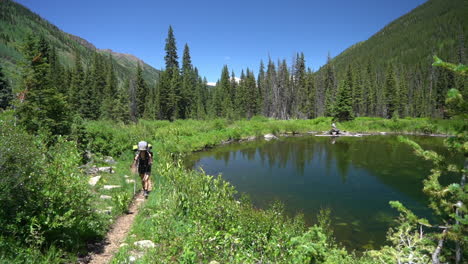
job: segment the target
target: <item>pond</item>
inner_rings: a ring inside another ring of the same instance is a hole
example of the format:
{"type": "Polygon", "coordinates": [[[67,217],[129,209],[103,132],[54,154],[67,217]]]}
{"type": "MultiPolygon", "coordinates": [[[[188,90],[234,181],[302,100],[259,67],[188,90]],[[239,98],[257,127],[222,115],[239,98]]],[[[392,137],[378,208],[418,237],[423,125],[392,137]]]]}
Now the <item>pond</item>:
{"type": "MultiPolygon", "coordinates": [[[[384,244],[387,230],[397,216],[397,212],[389,206],[389,201],[398,200],[419,216],[432,218],[426,197],[422,191],[424,177],[429,174],[431,163],[415,156],[410,147],[399,142],[396,136],[341,137],[337,138],[306,136],[302,137],[286,137],[271,141],[259,140],[251,142],[230,144],[202,152],[193,153],[187,160],[187,166],[197,168],[202,167],[205,172],[212,175],[220,174],[236,188],[238,192],[247,194],[257,208],[266,208],[275,201],[281,201],[285,206],[286,212],[292,216],[302,212],[308,225],[314,224],[319,210],[326,208],[331,209],[331,217],[336,239],[348,248],[360,250],[380,247],[384,244]]],[[[431,149],[446,155],[451,155],[443,146],[443,139],[431,137],[410,137],[427,149],[431,149]]],[[[456,180],[446,175],[444,181],[456,180]]]]}

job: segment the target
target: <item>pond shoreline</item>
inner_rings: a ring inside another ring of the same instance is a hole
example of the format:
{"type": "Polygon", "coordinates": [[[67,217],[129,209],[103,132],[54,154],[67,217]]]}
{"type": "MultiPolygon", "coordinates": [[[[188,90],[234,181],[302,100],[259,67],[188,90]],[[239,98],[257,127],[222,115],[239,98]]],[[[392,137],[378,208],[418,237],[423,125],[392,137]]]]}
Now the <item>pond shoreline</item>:
{"type": "MultiPolygon", "coordinates": [[[[306,132],[288,132],[280,133],[277,135],[272,134],[268,134],[261,136],[251,136],[245,137],[238,139],[232,139],[222,140],[219,144],[211,145],[207,145],[200,149],[192,151],[192,153],[202,152],[220,146],[236,143],[248,142],[261,139],[268,141],[275,139],[278,139],[278,137],[298,137],[314,135],[318,136],[323,135],[327,135],[327,131],[308,131],[306,132]],[[274,137],[268,139],[264,138],[268,135],[273,135],[274,137]]],[[[386,131],[378,132],[356,132],[342,131],[353,134],[346,137],[354,136],[358,137],[363,136],[376,136],[397,135],[416,136],[439,137],[445,137],[445,138],[453,136],[449,134],[439,134],[431,133],[431,134],[416,132],[384,132],[386,131]]],[[[333,137],[331,134],[330,137],[333,137]]],[[[334,136],[339,137],[341,136],[334,136]]]]}

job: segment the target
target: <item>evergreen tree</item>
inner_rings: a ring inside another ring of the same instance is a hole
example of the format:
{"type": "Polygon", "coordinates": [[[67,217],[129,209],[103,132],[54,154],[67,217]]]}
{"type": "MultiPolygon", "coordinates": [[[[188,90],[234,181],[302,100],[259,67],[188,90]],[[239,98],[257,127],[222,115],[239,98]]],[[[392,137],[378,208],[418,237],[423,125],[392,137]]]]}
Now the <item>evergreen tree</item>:
{"type": "Polygon", "coordinates": [[[233,105],[230,79],[228,67],[225,65],[223,68],[220,81],[219,83],[219,87],[221,98],[217,98],[221,101],[220,102],[216,102],[218,106],[218,110],[217,112],[223,117],[232,118],[234,114],[233,111],[233,105]]]}
{"type": "Polygon", "coordinates": [[[341,81],[338,91],[336,99],[336,102],[333,108],[333,117],[338,120],[341,121],[348,121],[353,119],[354,118],[353,107],[352,90],[349,84],[349,80],[348,79],[341,81]]]}
{"type": "Polygon", "coordinates": [[[0,64],[0,109],[5,109],[10,106],[11,100],[13,99],[13,95],[11,87],[8,82],[3,72],[2,66],[0,64]]]}
{"type": "Polygon", "coordinates": [[[296,105],[292,108],[294,109],[294,114],[301,118],[306,118],[308,110],[307,111],[308,104],[307,106],[308,97],[306,83],[306,75],[305,60],[304,55],[302,52],[301,55],[297,54],[295,69],[294,82],[294,87],[295,92],[293,93],[292,100],[292,105],[296,105]]]}
{"type": "Polygon", "coordinates": [[[166,40],[165,48],[166,54],[165,56],[166,70],[169,74],[171,73],[173,68],[179,69],[178,58],[177,51],[176,42],[173,31],[172,26],[169,26],[168,33],[166,40]]]}
{"type": "Polygon", "coordinates": [[[330,55],[328,55],[327,62],[325,69],[324,89],[325,95],[325,116],[330,116],[333,112],[333,107],[335,99],[335,92],[336,88],[335,79],[335,74],[333,68],[331,64],[331,59],[330,55]]]}
{"type": "Polygon", "coordinates": [[[138,63],[136,73],[136,96],[137,110],[137,114],[138,118],[142,118],[145,112],[145,107],[147,100],[148,92],[149,90],[147,85],[143,77],[143,72],[140,63],[138,63]]]}
{"type": "Polygon", "coordinates": [[[158,109],[157,104],[157,92],[156,87],[150,87],[146,99],[144,111],[145,111],[143,115],[145,119],[153,120],[157,118],[157,113],[158,109]]]}
{"type": "Polygon", "coordinates": [[[180,98],[179,109],[179,116],[184,119],[191,117],[194,112],[196,112],[196,106],[195,108],[194,98],[196,86],[197,77],[194,71],[193,66],[191,60],[189,48],[187,43],[184,48],[182,70],[182,85],[180,98]]]}
{"type": "Polygon", "coordinates": [[[306,118],[310,119],[316,117],[316,106],[315,101],[316,97],[315,81],[313,72],[312,72],[309,67],[306,77],[305,85],[306,85],[307,96],[306,111],[305,109],[306,118]]]}
{"type": "Polygon", "coordinates": [[[101,107],[101,116],[102,118],[111,120],[115,119],[115,112],[114,108],[116,99],[117,87],[117,80],[115,74],[112,55],[110,54],[107,61],[106,82],[106,86],[104,87],[102,104],[101,107]]]}
{"type": "Polygon", "coordinates": [[[127,80],[122,88],[117,89],[117,93],[114,106],[113,109],[114,112],[113,117],[115,121],[126,123],[129,123],[131,119],[130,110],[130,103],[128,93],[130,82],[127,80]]]}
{"type": "Polygon", "coordinates": [[[265,67],[263,61],[264,60],[261,60],[260,65],[257,81],[258,96],[257,101],[258,110],[257,114],[262,114],[266,115],[265,112],[265,103],[266,87],[266,82],[265,67]]]}
{"type": "Polygon", "coordinates": [[[246,92],[247,100],[245,100],[247,106],[246,110],[247,116],[247,118],[250,118],[255,115],[259,112],[258,101],[257,99],[258,95],[257,91],[258,92],[255,78],[254,73],[247,68],[246,74],[245,81],[246,92]]]}
{"type": "Polygon", "coordinates": [[[82,103],[83,96],[82,91],[84,85],[85,73],[83,67],[81,58],[81,54],[77,50],[75,53],[75,66],[72,75],[72,77],[69,90],[68,95],[69,102],[71,106],[75,111],[79,111],[81,103],[82,103]]]}
{"type": "Polygon", "coordinates": [[[22,66],[22,77],[23,99],[18,108],[18,115],[20,123],[31,133],[36,133],[39,131],[44,131],[53,135],[62,135],[69,134],[71,127],[72,118],[69,107],[65,102],[65,98],[51,83],[51,75],[50,66],[48,62],[50,58],[48,43],[42,38],[38,40],[29,34],[22,48],[24,59],[22,66]]]}
{"type": "Polygon", "coordinates": [[[386,77],[385,82],[385,93],[386,105],[387,117],[390,118],[394,116],[399,116],[398,109],[399,111],[399,93],[395,74],[392,63],[390,64],[387,69],[386,77]]]}

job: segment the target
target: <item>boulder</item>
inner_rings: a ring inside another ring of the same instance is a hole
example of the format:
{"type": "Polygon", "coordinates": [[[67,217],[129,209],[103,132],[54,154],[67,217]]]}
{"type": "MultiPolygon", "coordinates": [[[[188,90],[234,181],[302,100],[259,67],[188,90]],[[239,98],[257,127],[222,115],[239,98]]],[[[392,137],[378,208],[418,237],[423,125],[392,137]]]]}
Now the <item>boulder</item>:
{"type": "Polygon", "coordinates": [[[114,189],[115,188],[119,188],[122,186],[118,185],[105,185],[104,184],[103,189],[108,190],[114,189]]]}
{"type": "Polygon", "coordinates": [[[150,240],[143,240],[135,242],[134,241],[134,245],[141,248],[154,248],[155,246],[155,244],[150,240]]]}
{"type": "Polygon", "coordinates": [[[275,135],[271,134],[266,134],[265,136],[264,134],[264,139],[267,140],[278,139],[275,135]]]}
{"type": "Polygon", "coordinates": [[[100,180],[101,176],[97,175],[99,176],[91,177],[88,181],[89,185],[94,186],[96,185],[99,180],[100,180]]]}
{"type": "Polygon", "coordinates": [[[114,157],[109,156],[105,156],[103,159],[103,162],[111,165],[116,164],[116,161],[112,158],[114,157]]]}
{"type": "Polygon", "coordinates": [[[100,172],[115,173],[114,168],[115,167],[99,167],[98,170],[100,172]]]}
{"type": "Polygon", "coordinates": [[[112,197],[108,195],[102,195],[101,194],[100,199],[112,199],[112,197]]]}

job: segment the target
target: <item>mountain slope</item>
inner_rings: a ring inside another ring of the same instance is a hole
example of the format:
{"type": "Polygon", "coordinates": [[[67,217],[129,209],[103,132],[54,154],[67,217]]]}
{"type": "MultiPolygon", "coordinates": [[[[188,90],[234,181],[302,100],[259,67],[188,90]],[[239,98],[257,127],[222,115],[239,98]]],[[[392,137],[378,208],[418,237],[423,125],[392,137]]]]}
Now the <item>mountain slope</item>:
{"type": "MultiPolygon", "coordinates": [[[[23,59],[20,50],[23,41],[28,34],[33,33],[36,35],[40,34],[44,36],[52,46],[56,48],[59,55],[59,59],[62,64],[68,68],[73,68],[75,51],[79,51],[85,66],[90,65],[94,52],[105,53],[109,53],[109,50],[98,50],[94,45],[79,37],[64,32],[55,26],[23,6],[10,0],[0,0],[0,62],[4,67],[8,78],[12,80],[14,88],[18,87],[19,71],[18,63],[23,59]]],[[[121,81],[134,76],[137,65],[137,63],[141,63],[144,71],[143,76],[150,85],[154,84],[159,77],[159,71],[132,55],[110,52],[114,58],[116,74],[121,81]]]]}
{"type": "Polygon", "coordinates": [[[458,63],[462,60],[466,60],[465,56],[460,57],[461,50],[468,46],[468,0],[430,0],[405,15],[390,23],[377,33],[365,41],[360,42],[352,46],[334,58],[332,62],[338,73],[343,73],[348,64],[364,64],[370,61],[378,68],[382,68],[389,63],[414,66],[421,63],[424,68],[429,68],[432,61],[432,56],[435,54],[444,59],[458,63]]]}

